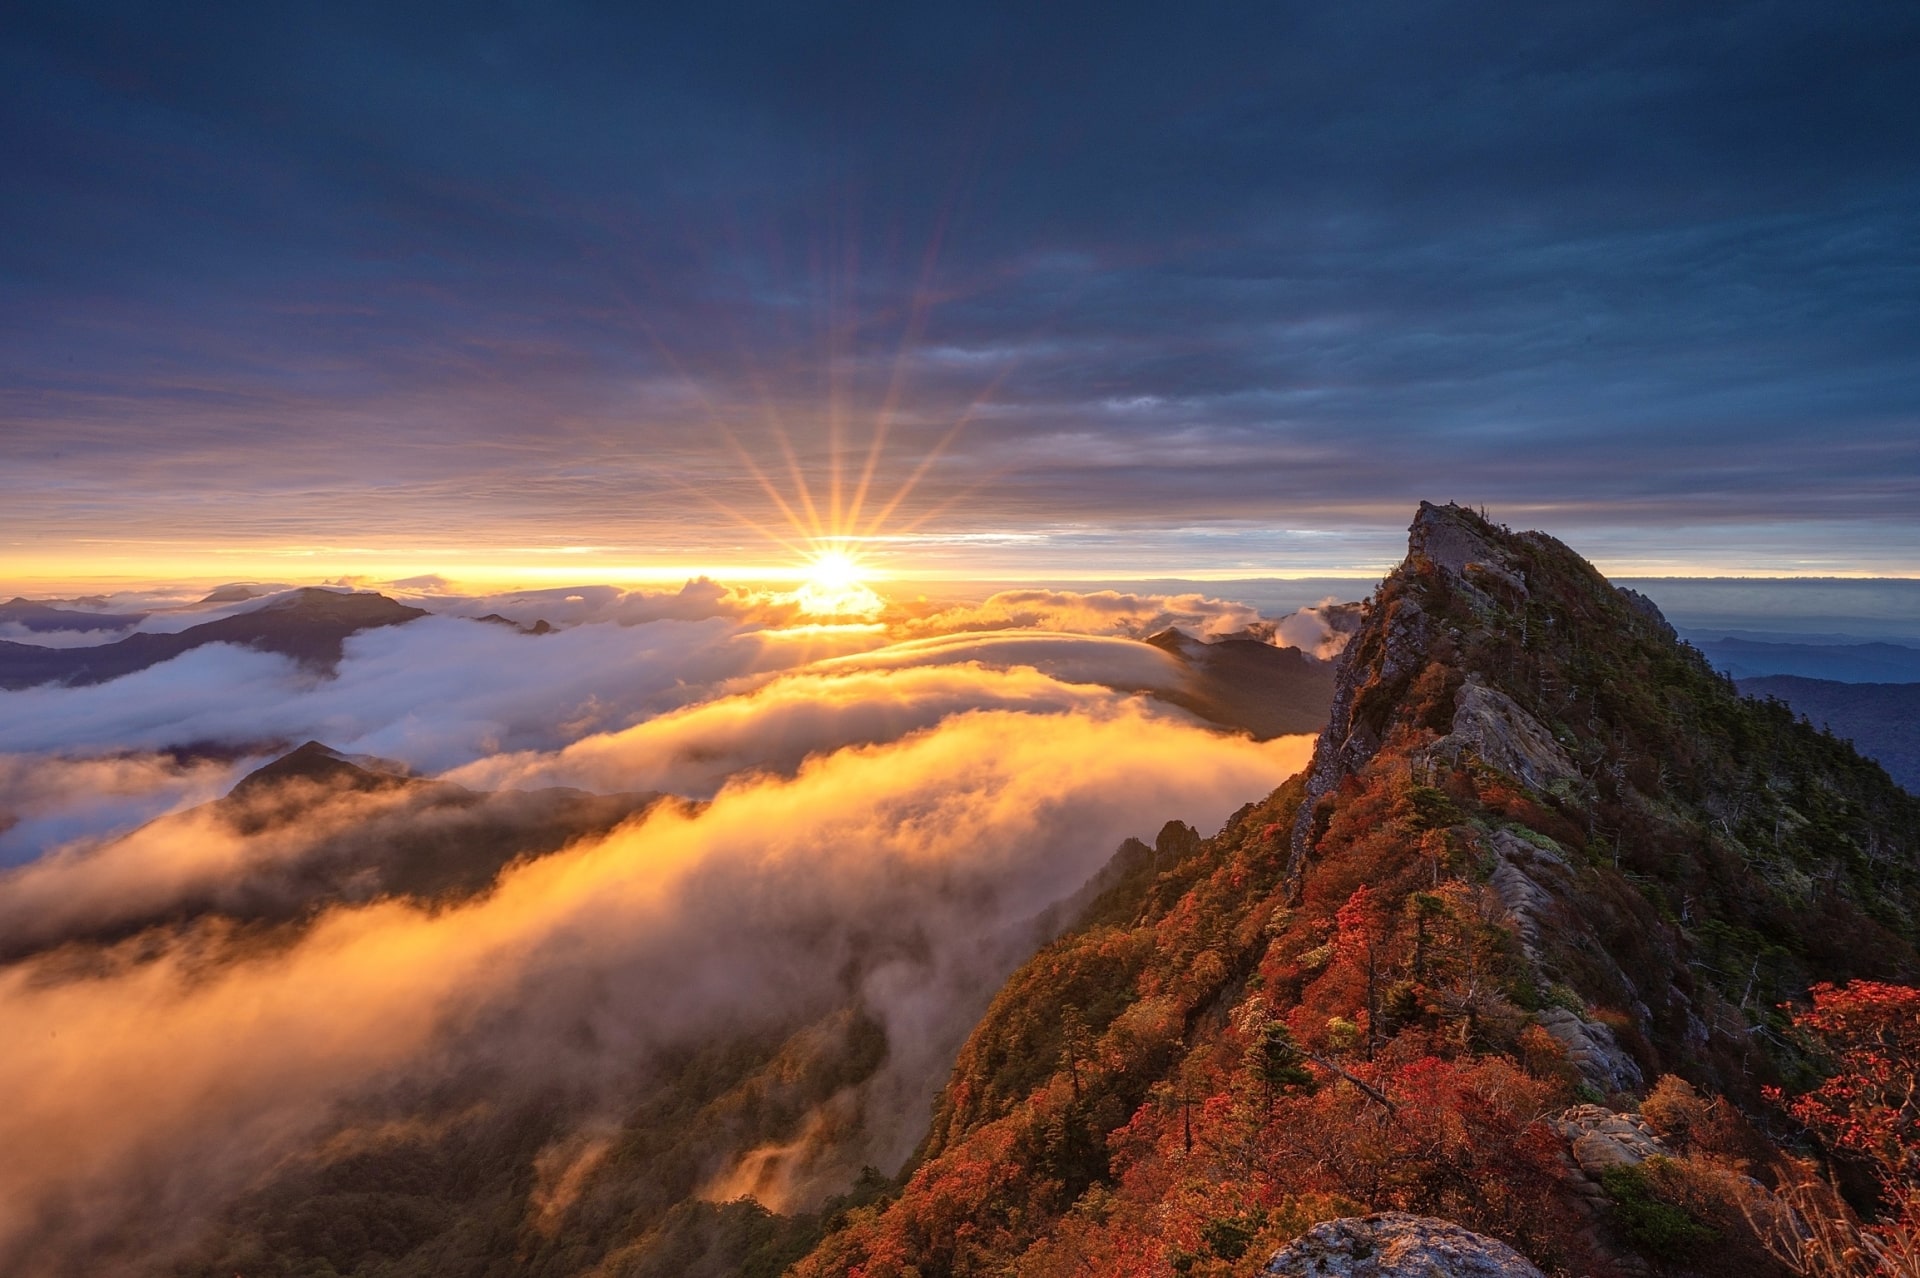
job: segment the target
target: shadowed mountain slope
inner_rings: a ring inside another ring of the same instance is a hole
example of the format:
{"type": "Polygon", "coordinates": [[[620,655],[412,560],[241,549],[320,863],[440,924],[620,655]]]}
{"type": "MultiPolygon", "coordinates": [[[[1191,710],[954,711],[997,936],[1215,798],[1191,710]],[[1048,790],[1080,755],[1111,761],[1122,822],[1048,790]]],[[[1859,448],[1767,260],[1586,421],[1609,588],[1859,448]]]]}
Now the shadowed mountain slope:
{"type": "Polygon", "coordinates": [[[1913,794],[1920,794],[1920,682],[1892,683],[1855,683],[1781,675],[1739,680],[1740,691],[1752,697],[1778,699],[1811,722],[1852,743],[1860,753],[1879,762],[1896,782],[1913,794]]]}
{"type": "Polygon", "coordinates": [[[48,683],[83,685],[102,683],[164,662],[202,645],[223,642],[282,654],[311,669],[330,672],[341,658],[345,639],[358,631],[403,623],[428,614],[375,593],[354,593],[302,587],[257,609],[214,620],[171,634],[139,633],[109,644],[75,648],[51,648],[0,641],[0,688],[17,689],[48,683]]]}
{"type": "Polygon", "coordinates": [[[1318,731],[1325,722],[1333,696],[1335,663],[1317,660],[1296,648],[1275,646],[1263,640],[1230,638],[1207,643],[1170,628],[1144,641],[1174,656],[1186,666],[1189,678],[1183,691],[1158,695],[1216,725],[1246,732],[1259,739],[1318,731]]]}

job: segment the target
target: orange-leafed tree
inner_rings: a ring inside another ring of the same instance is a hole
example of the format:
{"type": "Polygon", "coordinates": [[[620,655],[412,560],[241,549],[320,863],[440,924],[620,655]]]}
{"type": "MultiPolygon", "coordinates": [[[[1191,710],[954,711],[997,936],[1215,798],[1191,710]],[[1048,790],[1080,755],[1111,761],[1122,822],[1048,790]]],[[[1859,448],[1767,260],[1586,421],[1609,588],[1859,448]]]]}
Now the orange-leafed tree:
{"type": "Polygon", "coordinates": [[[1332,950],[1338,961],[1350,969],[1362,985],[1367,1059],[1372,1060],[1377,1049],[1380,1017],[1380,992],[1386,960],[1389,921],[1382,907],[1379,893],[1369,885],[1363,884],[1356,888],[1336,913],[1332,950]]]}

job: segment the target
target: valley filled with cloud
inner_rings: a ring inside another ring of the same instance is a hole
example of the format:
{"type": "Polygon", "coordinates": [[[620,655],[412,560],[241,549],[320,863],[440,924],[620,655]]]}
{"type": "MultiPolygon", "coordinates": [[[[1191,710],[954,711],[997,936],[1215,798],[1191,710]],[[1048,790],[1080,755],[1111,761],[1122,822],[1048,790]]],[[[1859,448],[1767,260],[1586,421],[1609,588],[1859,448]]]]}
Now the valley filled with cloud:
{"type": "MultiPolygon", "coordinates": [[[[741,1087],[789,1087],[785,1113],[706,1135],[681,1197],[755,1195],[777,1207],[803,1207],[847,1186],[864,1164],[893,1170],[911,1153],[962,1037],[1010,971],[1063,926],[1122,841],[1177,819],[1205,833],[1303,767],[1313,739],[1208,721],[1221,681],[1276,660],[1315,697],[1340,634],[1326,607],[1277,618],[1207,597],[1040,591],[897,607],[865,619],[807,618],[781,595],[694,582],[679,591],[570,591],[508,596],[394,593],[432,612],[348,634],[331,666],[219,641],[91,686],[44,685],[0,691],[0,1015],[15,1045],[0,1062],[0,1145],[26,1153],[0,1168],[0,1260],[9,1272],[44,1272],[181,1247],[247,1193],[357,1142],[379,1144],[388,1107],[416,1122],[501,1123],[532,1106],[550,1117],[536,1157],[545,1212],[588,1190],[635,1107],[685,1087],[687,1055],[726,1046],[741,1087]]],[[[338,604],[272,591],[231,604],[133,600],[173,634],[220,616],[338,604]]]]}

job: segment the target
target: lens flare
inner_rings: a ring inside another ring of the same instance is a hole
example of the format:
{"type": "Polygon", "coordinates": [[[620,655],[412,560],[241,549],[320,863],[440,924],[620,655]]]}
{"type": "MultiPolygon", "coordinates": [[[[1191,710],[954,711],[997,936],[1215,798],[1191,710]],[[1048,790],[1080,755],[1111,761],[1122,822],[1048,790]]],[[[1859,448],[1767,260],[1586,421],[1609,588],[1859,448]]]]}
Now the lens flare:
{"type": "Polygon", "coordinates": [[[794,595],[803,612],[815,617],[850,617],[871,618],[885,609],[884,600],[865,583],[870,571],[853,554],[841,547],[830,547],[815,552],[806,565],[804,580],[794,595]]]}

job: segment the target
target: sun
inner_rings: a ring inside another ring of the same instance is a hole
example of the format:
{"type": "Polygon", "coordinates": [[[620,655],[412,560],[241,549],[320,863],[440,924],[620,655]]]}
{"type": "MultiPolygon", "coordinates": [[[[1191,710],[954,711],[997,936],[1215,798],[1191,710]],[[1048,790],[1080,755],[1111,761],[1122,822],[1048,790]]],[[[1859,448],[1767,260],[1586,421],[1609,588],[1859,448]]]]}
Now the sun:
{"type": "Polygon", "coordinates": [[[866,584],[869,572],[856,556],[841,548],[828,548],[816,552],[804,566],[802,583],[794,595],[803,612],[817,617],[873,617],[885,608],[884,601],[866,584]]]}
{"type": "Polygon", "coordinates": [[[858,562],[844,550],[830,549],[817,553],[808,565],[806,584],[824,593],[844,592],[862,584],[864,575],[858,562]]]}

